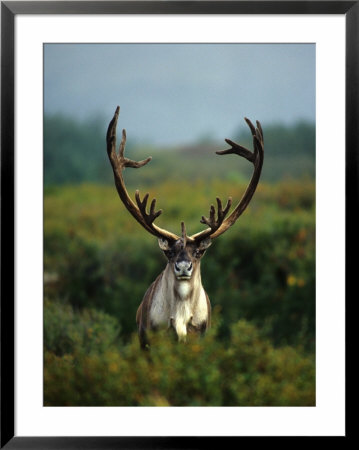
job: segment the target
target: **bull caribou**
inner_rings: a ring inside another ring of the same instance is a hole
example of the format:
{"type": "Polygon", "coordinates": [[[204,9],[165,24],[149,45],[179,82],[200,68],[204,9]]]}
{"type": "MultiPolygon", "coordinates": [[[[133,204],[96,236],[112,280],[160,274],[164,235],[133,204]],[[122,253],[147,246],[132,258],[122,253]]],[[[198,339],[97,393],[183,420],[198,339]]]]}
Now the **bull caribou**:
{"type": "Polygon", "coordinates": [[[207,228],[191,236],[187,235],[185,224],[181,222],[181,236],[161,228],[154,223],[155,219],[161,214],[162,210],[156,211],[156,199],[152,200],[148,210],[149,192],[141,199],[138,189],[135,193],[135,203],[130,197],[126,189],[123,176],[123,171],[125,167],[139,168],[147,164],[153,157],[140,161],[133,161],[124,156],[126,140],[126,131],[122,130],[122,137],[117,154],[116,147],[116,129],[120,110],[118,106],[109,125],[106,137],[108,155],[113,169],[115,185],[121,200],[129,212],[142,226],[148,232],[158,238],[159,247],[164,253],[168,261],[166,267],[153,283],[149,286],[137,311],[136,318],[141,348],[146,348],[149,344],[146,334],[146,330],[154,330],[160,326],[164,326],[175,330],[179,341],[185,341],[187,334],[192,332],[203,333],[210,327],[211,315],[211,305],[207,294],[202,285],[200,267],[200,261],[213,240],[222,234],[232,226],[247,207],[255,191],[259,181],[264,158],[263,135],[261,124],[257,121],[255,127],[249,119],[244,118],[251,131],[253,142],[253,152],[229,139],[225,139],[230,148],[226,150],[215,152],[219,155],[237,154],[252,163],[254,168],[252,177],[243,196],[229,216],[228,213],[233,202],[230,196],[224,208],[221,201],[217,196],[217,209],[211,204],[208,218],[203,215],[201,221],[207,228]]]}

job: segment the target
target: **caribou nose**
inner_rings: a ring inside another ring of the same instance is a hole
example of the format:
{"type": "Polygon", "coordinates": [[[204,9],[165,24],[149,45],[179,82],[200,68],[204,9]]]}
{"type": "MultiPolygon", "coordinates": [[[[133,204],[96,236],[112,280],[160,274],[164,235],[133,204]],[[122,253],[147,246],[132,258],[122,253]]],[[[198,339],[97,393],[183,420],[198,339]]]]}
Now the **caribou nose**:
{"type": "Polygon", "coordinates": [[[183,261],[175,262],[175,270],[178,275],[190,275],[193,267],[191,261],[185,261],[187,260],[183,261]]]}

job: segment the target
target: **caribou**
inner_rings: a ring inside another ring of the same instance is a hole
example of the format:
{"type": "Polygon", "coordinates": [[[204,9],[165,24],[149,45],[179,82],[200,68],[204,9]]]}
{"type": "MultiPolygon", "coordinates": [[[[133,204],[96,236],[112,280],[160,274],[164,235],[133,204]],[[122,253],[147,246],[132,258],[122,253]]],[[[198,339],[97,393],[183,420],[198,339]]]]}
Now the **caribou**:
{"type": "Polygon", "coordinates": [[[200,222],[208,227],[191,236],[187,235],[185,224],[181,221],[181,234],[177,235],[160,227],[153,222],[163,211],[157,210],[155,197],[148,206],[149,192],[141,199],[138,189],[135,193],[135,202],[130,198],[124,182],[123,171],[126,167],[139,168],[147,164],[153,157],[149,157],[141,161],[134,161],[125,157],[126,131],[123,130],[118,152],[116,148],[116,130],[120,109],[118,106],[108,128],[106,138],[108,155],[113,171],[115,185],[120,198],[128,211],[141,226],[152,235],[158,238],[159,247],[167,258],[167,264],[165,268],[147,290],[136,314],[136,320],[141,348],[149,348],[147,332],[163,326],[174,330],[179,341],[185,341],[188,333],[204,334],[211,324],[211,306],[209,298],[202,284],[200,268],[201,259],[212,242],[232,226],[250,203],[259,181],[263,164],[264,150],[263,132],[260,122],[256,120],[256,128],[248,118],[244,118],[251,131],[253,143],[253,152],[229,139],[224,139],[231,148],[215,152],[219,155],[237,154],[253,164],[253,175],[241,199],[228,216],[233,200],[229,197],[224,207],[220,198],[216,198],[217,208],[210,206],[209,217],[202,216],[200,222]]]}

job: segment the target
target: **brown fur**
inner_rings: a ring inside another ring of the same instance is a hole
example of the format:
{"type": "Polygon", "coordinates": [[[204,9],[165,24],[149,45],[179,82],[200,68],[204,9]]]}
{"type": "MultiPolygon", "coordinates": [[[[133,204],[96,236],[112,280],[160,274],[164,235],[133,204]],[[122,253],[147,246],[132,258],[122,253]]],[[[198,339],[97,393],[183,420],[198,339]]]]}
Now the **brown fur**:
{"type": "Polygon", "coordinates": [[[146,329],[152,329],[150,322],[150,316],[149,312],[152,304],[153,299],[153,295],[155,291],[163,276],[163,271],[150,286],[145,293],[143,300],[137,310],[136,317],[136,323],[137,323],[140,342],[141,347],[144,348],[148,345],[148,342],[146,334],[146,329]]]}

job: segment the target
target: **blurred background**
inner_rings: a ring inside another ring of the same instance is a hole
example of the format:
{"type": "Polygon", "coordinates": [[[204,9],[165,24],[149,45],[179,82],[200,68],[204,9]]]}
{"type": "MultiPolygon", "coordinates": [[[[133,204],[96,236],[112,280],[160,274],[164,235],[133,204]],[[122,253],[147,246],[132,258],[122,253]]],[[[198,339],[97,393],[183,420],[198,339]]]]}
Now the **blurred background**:
{"type": "Polygon", "coordinates": [[[197,406],[294,406],[315,404],[315,45],[309,44],[45,44],[44,49],[44,404],[52,406],[197,406]],[[106,152],[105,133],[117,105],[121,106],[118,130],[127,129],[126,155],[138,161],[152,155],[152,162],[140,169],[126,169],[125,179],[130,195],[137,189],[156,198],[158,207],[165,210],[155,223],[178,234],[181,220],[185,220],[189,235],[201,230],[200,220],[218,195],[223,201],[232,195],[234,204],[241,198],[252,173],[251,164],[235,155],[217,156],[214,151],[227,148],[225,137],[252,148],[250,133],[243,119],[260,120],[264,131],[265,157],[261,181],[247,210],[230,230],[213,243],[202,261],[202,280],[213,306],[213,327],[204,339],[191,339],[184,345],[179,345],[167,334],[154,335],[150,356],[139,350],[136,333],[135,313],[147,288],[167,263],[156,242],[127,212],[118,197],[106,152]]]}

